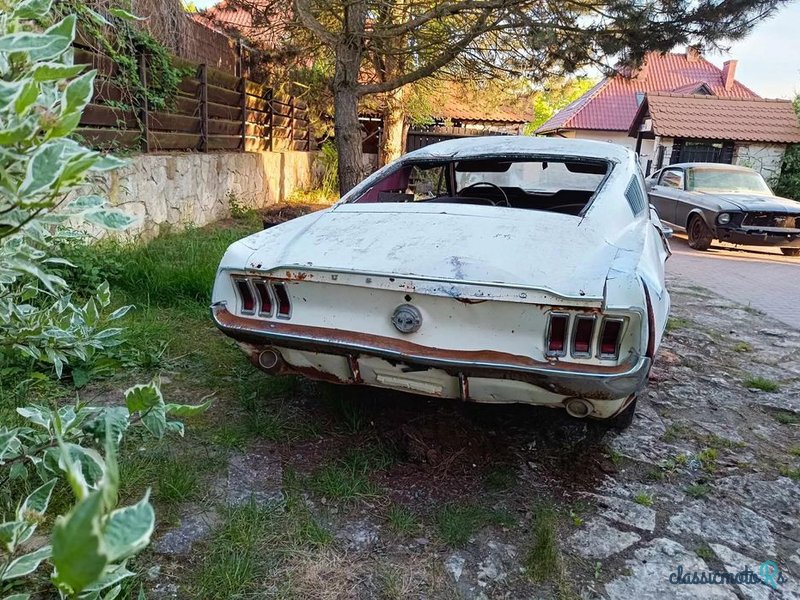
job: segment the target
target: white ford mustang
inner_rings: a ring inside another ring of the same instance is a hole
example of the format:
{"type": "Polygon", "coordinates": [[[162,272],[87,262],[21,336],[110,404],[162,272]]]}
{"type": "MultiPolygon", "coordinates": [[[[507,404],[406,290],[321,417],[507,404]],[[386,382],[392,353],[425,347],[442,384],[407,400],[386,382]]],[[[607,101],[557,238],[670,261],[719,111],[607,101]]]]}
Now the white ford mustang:
{"type": "Polygon", "coordinates": [[[408,154],[370,176],[329,209],[310,214],[234,242],[221,261],[213,292],[212,317],[222,331],[236,340],[256,365],[270,373],[293,373],[344,384],[361,384],[467,401],[494,403],[523,403],[564,408],[571,416],[610,419],[619,427],[629,424],[665,328],[670,302],[664,279],[668,233],[650,207],[634,153],[618,145],[580,140],[505,136],[458,139],[435,144],[408,154]]]}

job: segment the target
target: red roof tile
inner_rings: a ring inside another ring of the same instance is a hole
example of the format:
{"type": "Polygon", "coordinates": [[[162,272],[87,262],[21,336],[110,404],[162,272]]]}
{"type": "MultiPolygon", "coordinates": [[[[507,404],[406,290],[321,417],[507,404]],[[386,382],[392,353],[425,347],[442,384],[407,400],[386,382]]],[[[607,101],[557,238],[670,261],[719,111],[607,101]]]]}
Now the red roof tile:
{"type": "Polygon", "coordinates": [[[737,81],[727,90],[724,85],[722,70],[700,56],[691,61],[684,53],[670,53],[666,54],[650,53],[643,67],[635,77],[630,78],[620,75],[606,78],[585,94],[552,117],[538,129],[536,133],[546,133],[564,129],[610,130],[627,131],[638,109],[637,95],[649,92],[696,91],[703,83],[715,96],[729,98],[758,98],[757,94],[737,81]]]}
{"type": "Polygon", "coordinates": [[[642,118],[649,112],[654,134],[666,137],[782,143],[800,143],[800,126],[791,102],[787,100],[772,100],[756,98],[722,98],[704,95],[683,95],[659,93],[649,93],[630,127],[629,135],[635,136],[642,118]]]}

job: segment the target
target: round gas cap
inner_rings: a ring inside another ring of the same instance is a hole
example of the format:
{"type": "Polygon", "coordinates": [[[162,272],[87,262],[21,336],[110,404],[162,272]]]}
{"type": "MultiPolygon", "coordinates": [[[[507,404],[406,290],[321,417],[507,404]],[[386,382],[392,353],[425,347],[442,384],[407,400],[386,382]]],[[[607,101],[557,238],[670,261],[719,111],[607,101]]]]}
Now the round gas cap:
{"type": "Polygon", "coordinates": [[[392,315],[391,319],[396,329],[402,333],[413,333],[420,329],[422,322],[422,315],[418,308],[409,304],[404,304],[397,307],[392,315]]]}

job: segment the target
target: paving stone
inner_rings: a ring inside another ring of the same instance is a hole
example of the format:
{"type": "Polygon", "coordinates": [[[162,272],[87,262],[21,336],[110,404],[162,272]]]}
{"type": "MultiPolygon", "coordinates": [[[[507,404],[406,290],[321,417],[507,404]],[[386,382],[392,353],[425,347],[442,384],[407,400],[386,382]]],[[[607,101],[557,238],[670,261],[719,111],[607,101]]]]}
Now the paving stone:
{"type": "Polygon", "coordinates": [[[742,476],[733,476],[720,479],[715,482],[714,486],[718,493],[725,494],[727,498],[733,499],[766,518],[770,519],[783,526],[786,530],[797,527],[800,520],[800,482],[786,477],[780,477],[774,480],[765,480],[755,473],[742,476]]]}
{"type": "MultiPolygon", "coordinates": [[[[735,575],[739,573],[747,568],[757,574],[760,562],[749,558],[721,544],[709,544],[711,548],[723,564],[726,572],[735,575]]],[[[761,584],[739,584],[738,587],[743,596],[748,600],[770,600],[770,588],[761,584]]]]}
{"type": "Polygon", "coordinates": [[[220,521],[219,515],[215,511],[204,510],[195,506],[184,510],[178,526],[167,531],[152,544],[155,552],[166,555],[186,555],[190,553],[194,543],[206,538],[220,521]]]}
{"type": "Polygon", "coordinates": [[[373,547],[378,539],[378,527],[369,521],[361,520],[360,521],[350,522],[336,534],[336,538],[344,541],[348,549],[353,550],[364,550],[373,547]]]}
{"type": "Polygon", "coordinates": [[[232,456],[229,462],[225,493],[225,497],[228,504],[238,506],[252,501],[258,504],[262,505],[281,500],[283,496],[282,489],[282,469],[280,457],[265,442],[252,447],[245,453],[232,456]]]}
{"type": "Polygon", "coordinates": [[[445,568],[456,583],[459,581],[463,572],[466,559],[459,554],[453,554],[446,559],[445,564],[445,568]]]}
{"type": "Polygon", "coordinates": [[[694,600],[699,598],[710,600],[737,600],[737,596],[729,585],[682,585],[670,583],[669,576],[681,565],[684,571],[707,571],[708,567],[704,561],[677,542],[664,538],[657,538],[634,552],[634,558],[625,562],[630,574],[619,577],[606,584],[605,588],[608,600],[694,600]]]}
{"type": "Polygon", "coordinates": [[[621,531],[612,527],[604,519],[596,518],[587,522],[574,534],[569,538],[567,545],[580,555],[586,558],[603,559],[618,553],[640,540],[640,536],[634,533],[621,531]]]}
{"type": "Polygon", "coordinates": [[[708,542],[722,542],[749,550],[758,555],[771,556],[775,555],[775,540],[768,521],[750,509],[725,502],[698,502],[691,504],[669,520],[668,529],[671,533],[678,535],[692,535],[700,537],[708,542]]]}
{"type": "Polygon", "coordinates": [[[595,495],[591,495],[600,506],[600,514],[607,519],[638,529],[651,532],[654,530],[656,522],[656,511],[652,509],[634,502],[615,497],[595,495]]]}

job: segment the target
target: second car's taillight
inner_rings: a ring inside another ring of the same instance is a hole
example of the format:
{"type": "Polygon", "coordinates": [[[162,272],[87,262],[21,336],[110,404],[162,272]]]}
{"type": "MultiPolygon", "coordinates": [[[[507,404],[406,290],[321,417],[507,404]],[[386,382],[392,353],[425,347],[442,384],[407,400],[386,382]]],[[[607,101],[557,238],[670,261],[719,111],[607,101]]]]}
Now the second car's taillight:
{"type": "Polygon", "coordinates": [[[546,354],[549,356],[562,356],[566,354],[566,344],[569,321],[569,315],[558,313],[550,313],[546,339],[546,354]]]}
{"type": "Polygon", "coordinates": [[[604,318],[602,323],[600,337],[598,352],[600,358],[607,359],[614,359],[618,358],[621,338],[623,327],[623,320],[616,318],[604,318]]]}

